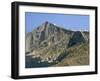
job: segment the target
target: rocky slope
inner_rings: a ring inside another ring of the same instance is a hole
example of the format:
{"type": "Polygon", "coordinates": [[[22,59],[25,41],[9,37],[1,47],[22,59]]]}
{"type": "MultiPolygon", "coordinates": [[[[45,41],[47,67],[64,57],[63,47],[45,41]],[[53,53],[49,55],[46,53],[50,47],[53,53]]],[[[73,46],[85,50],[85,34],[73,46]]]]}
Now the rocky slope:
{"type": "MultiPolygon", "coordinates": [[[[31,32],[27,33],[26,36],[26,44],[25,48],[26,58],[26,68],[34,67],[38,67],[53,66],[70,65],[76,65],[74,64],[69,64],[67,63],[69,58],[67,57],[71,55],[71,56],[76,55],[76,57],[80,59],[80,57],[77,57],[79,53],[80,52],[76,52],[78,51],[81,50],[80,54],[84,52],[86,54],[83,54],[87,57],[87,61],[84,63],[80,63],[82,64],[86,64],[90,63],[88,62],[89,56],[88,57],[89,48],[88,50],[89,42],[89,32],[83,31],[74,31],[65,29],[54,24],[50,23],[46,21],[47,22],[45,22],[41,25],[39,26],[31,32]],[[80,49],[79,50],[77,50],[71,51],[76,48],[80,49]],[[37,63],[35,65],[34,58],[37,63]],[[83,47],[87,48],[85,51],[83,47]],[[83,46],[80,48],[80,47],[82,44],[83,46]]],[[[72,61],[75,62],[75,60],[72,61]]],[[[83,59],[84,61],[84,58],[83,59]]]]}

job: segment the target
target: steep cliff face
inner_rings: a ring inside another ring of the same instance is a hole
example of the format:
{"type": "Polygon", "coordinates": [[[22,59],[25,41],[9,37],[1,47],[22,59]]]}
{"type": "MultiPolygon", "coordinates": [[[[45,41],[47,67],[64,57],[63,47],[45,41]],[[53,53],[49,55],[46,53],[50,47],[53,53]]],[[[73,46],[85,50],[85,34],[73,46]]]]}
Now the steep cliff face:
{"type": "Polygon", "coordinates": [[[88,40],[83,36],[85,35],[81,32],[79,31],[75,31],[77,32],[74,32],[68,44],[68,46],[72,46],[76,44],[83,43],[84,43],[88,40]]]}
{"type": "Polygon", "coordinates": [[[25,41],[26,46],[24,47],[26,47],[25,51],[26,55],[27,56],[25,57],[30,56],[33,58],[39,58],[39,62],[41,63],[46,62],[53,65],[54,64],[58,63],[60,61],[69,54],[67,50],[65,50],[73,46],[83,43],[88,43],[89,38],[89,34],[88,32],[80,31],[73,31],[65,29],[56,25],[46,21],[46,22],[39,26],[31,32],[27,33],[26,36],[26,43],[25,41]]]}
{"type": "Polygon", "coordinates": [[[73,31],[67,30],[59,27],[51,23],[47,22],[44,23],[40,26],[35,29],[31,32],[26,34],[26,52],[29,52],[29,50],[37,48],[44,43],[47,43],[48,45],[52,44],[56,44],[58,42],[64,37],[66,38],[66,43],[68,43],[70,38],[73,33],[73,31]]]}
{"type": "Polygon", "coordinates": [[[33,37],[31,32],[29,33],[27,33],[25,39],[26,37],[25,44],[25,49],[26,53],[29,53],[31,51],[32,47],[32,43],[33,37]]]}

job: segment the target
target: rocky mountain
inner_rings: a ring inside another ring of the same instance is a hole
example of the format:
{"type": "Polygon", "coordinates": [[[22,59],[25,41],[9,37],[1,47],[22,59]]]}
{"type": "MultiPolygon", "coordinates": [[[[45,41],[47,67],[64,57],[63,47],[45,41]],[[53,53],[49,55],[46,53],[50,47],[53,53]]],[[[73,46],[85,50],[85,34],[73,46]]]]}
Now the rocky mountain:
{"type": "MultiPolygon", "coordinates": [[[[64,59],[68,59],[68,56],[73,55],[78,55],[73,53],[76,51],[77,54],[78,49],[77,52],[75,49],[74,52],[72,52],[71,48],[72,49],[74,49],[77,47],[78,48],[79,46],[79,50],[83,50],[81,51],[86,53],[86,55],[87,55],[89,51],[87,47],[89,46],[89,32],[85,31],[74,31],[65,29],[62,27],[60,27],[47,21],[45,22],[41,25],[39,26],[31,32],[27,33],[26,34],[25,40],[27,41],[25,43],[26,47],[25,45],[26,61],[26,68],[35,67],[40,67],[44,66],[42,67],[49,66],[58,66],[63,65],[63,64],[64,59]],[[84,45],[86,46],[87,50],[84,50],[84,45]],[[80,47],[82,44],[83,46],[80,49],[80,47]]],[[[86,61],[86,62],[82,64],[87,64],[90,62],[86,61]]],[[[65,65],[71,65],[67,63],[68,64],[64,64],[65,65]]],[[[89,58],[87,57],[88,60],[89,58]]],[[[86,59],[82,59],[85,60],[86,60],[86,59]]]]}

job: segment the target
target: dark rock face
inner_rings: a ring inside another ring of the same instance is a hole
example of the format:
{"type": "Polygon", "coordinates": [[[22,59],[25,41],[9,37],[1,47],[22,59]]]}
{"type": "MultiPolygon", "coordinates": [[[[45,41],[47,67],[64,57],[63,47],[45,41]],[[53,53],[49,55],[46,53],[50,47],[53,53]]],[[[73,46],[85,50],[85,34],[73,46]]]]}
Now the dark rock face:
{"type": "Polygon", "coordinates": [[[69,54],[66,49],[68,49],[68,48],[81,43],[85,43],[89,41],[89,32],[79,31],[73,31],[62,28],[54,24],[50,23],[46,21],[46,22],[39,26],[31,32],[27,33],[26,36],[26,40],[25,45],[26,61],[28,58],[28,62],[27,60],[26,63],[27,68],[32,67],[37,67],[38,64],[42,66],[49,66],[53,64],[55,64],[62,60],[63,59],[69,54]],[[36,63],[34,59],[38,59],[38,63],[37,61],[36,63]],[[33,61],[37,64],[35,65],[37,66],[34,66],[33,61]],[[31,60],[29,58],[30,56],[31,60]],[[47,64],[44,64],[45,63],[47,64]],[[31,64],[33,65],[30,65],[31,64]],[[44,65],[41,65],[42,64],[44,65]]]}
{"type": "Polygon", "coordinates": [[[77,32],[74,32],[72,37],[69,42],[68,46],[72,46],[76,44],[84,42],[83,43],[87,42],[86,41],[86,39],[84,37],[82,32],[78,31],[75,31],[77,32]]]}

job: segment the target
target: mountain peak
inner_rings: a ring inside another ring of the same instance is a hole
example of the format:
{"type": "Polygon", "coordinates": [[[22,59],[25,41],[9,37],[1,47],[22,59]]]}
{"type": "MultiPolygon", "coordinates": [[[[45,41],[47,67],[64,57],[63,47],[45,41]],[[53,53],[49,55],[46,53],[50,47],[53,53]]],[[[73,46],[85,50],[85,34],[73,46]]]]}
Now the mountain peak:
{"type": "Polygon", "coordinates": [[[43,24],[45,25],[52,24],[51,22],[47,21],[46,20],[43,24]]]}
{"type": "Polygon", "coordinates": [[[46,21],[40,25],[37,29],[43,30],[42,31],[47,29],[50,28],[55,28],[54,24],[48,21],[46,21]]]}
{"type": "Polygon", "coordinates": [[[50,22],[48,21],[43,22],[46,24],[47,24],[50,22]]]}

